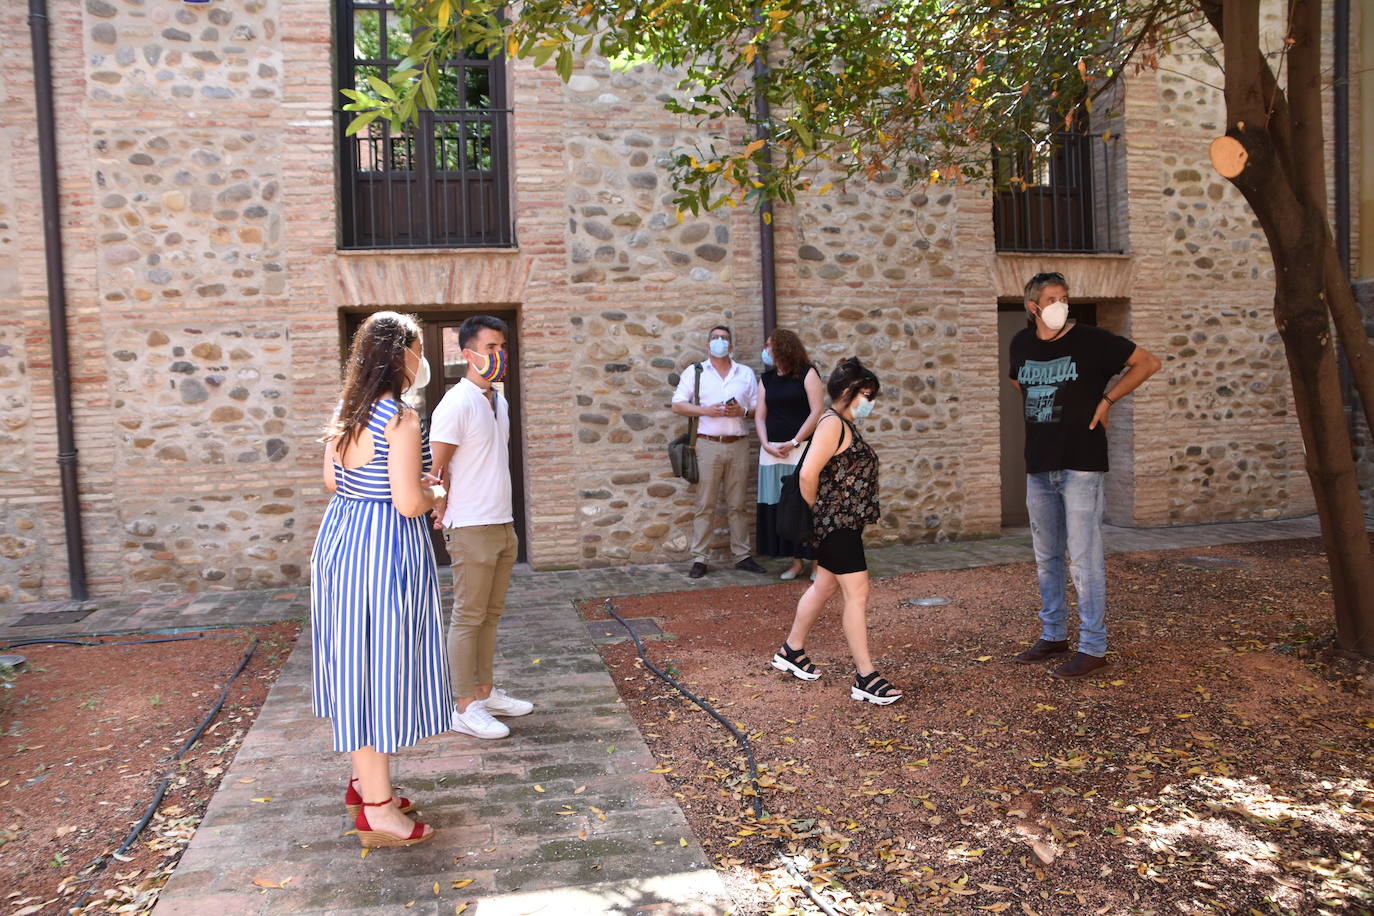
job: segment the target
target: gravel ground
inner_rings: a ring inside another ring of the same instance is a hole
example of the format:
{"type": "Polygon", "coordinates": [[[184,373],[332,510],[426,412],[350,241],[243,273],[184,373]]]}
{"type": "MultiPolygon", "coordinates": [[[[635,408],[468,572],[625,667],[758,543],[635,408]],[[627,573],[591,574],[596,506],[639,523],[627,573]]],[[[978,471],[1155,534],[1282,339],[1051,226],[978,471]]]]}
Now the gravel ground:
{"type": "MultiPolygon", "coordinates": [[[[804,583],[617,599],[623,617],[656,617],[668,637],[647,642],[649,654],[747,732],[760,765],[764,820],[753,817],[744,757],[728,732],[644,669],[628,641],[606,646],[602,654],[701,840],[736,895],[739,916],[816,912],[779,864],[780,849],[811,870],[812,884],[845,913],[915,912],[1052,914],[1121,913],[1373,913],[1374,711],[1370,665],[1330,651],[1333,612],[1319,540],[1120,555],[1108,559],[1111,665],[1094,676],[1066,683],[1047,676],[1054,663],[1023,666],[1009,660],[1038,635],[1034,570],[1029,564],[901,576],[874,583],[869,619],[874,662],[907,696],[883,709],[849,700],[850,665],[834,601],[806,647],[825,675],[809,684],[772,669],[767,662],[785,635],[804,583]],[[944,606],[916,606],[914,598],[948,597],[944,606]]],[[[589,619],[606,617],[600,601],[582,605],[589,619]]]]}

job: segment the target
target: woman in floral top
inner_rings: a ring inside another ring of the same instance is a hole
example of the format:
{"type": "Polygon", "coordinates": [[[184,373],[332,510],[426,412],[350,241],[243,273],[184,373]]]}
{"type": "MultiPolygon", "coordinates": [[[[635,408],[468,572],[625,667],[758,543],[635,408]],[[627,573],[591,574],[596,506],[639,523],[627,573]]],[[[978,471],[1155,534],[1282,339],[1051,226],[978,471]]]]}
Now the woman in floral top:
{"type": "Polygon", "coordinates": [[[901,691],[877,673],[869,654],[866,613],[870,583],[861,536],[866,523],[879,519],[877,455],[859,434],[854,422],[864,420],[872,411],[880,386],[876,375],[853,356],[837,365],[827,384],[832,406],[819,422],[798,474],[802,495],[812,507],[817,576],[798,603],[790,634],[772,660],[772,666],[807,681],[818,679],[821,674],[804,652],[805,640],[830,597],[839,589],[844,598],[842,625],[856,669],[850,698],[885,706],[901,698],[901,691]]]}

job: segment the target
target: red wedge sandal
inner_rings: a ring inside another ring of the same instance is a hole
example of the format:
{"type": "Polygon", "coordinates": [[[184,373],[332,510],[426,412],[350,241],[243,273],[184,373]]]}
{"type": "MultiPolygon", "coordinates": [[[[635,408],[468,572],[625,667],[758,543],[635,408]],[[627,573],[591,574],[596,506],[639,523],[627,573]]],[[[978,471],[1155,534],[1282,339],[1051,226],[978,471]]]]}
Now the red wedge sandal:
{"type": "Polygon", "coordinates": [[[425,832],[427,825],[416,821],[413,829],[408,837],[403,837],[384,831],[373,830],[367,820],[366,807],[379,807],[391,803],[392,797],[379,802],[375,803],[363,802],[355,821],[356,831],[362,846],[366,848],[409,846],[428,841],[433,837],[435,831],[425,832]]]}
{"type": "MultiPolygon", "coordinates": [[[[346,791],[345,802],[350,817],[356,818],[361,810],[364,803],[361,795],[352,785],[358,781],[356,777],[350,779],[346,791]]],[[[397,801],[401,812],[408,813],[414,810],[418,806],[411,800],[401,796],[397,801]]]]}

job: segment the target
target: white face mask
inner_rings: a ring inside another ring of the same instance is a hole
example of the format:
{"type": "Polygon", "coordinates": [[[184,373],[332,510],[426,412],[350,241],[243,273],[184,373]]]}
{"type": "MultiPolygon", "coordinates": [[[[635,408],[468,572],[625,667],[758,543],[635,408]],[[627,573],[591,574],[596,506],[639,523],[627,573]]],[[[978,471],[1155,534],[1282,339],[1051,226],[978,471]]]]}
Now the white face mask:
{"type": "Polygon", "coordinates": [[[713,357],[720,358],[726,357],[730,351],[730,343],[728,339],[721,337],[714,337],[709,342],[709,351],[713,357]]]}
{"type": "Polygon", "coordinates": [[[431,379],[431,370],[426,358],[421,356],[419,366],[411,383],[402,394],[402,399],[413,407],[417,405],[422,397],[424,388],[428,385],[431,379]]]}
{"type": "Polygon", "coordinates": [[[862,420],[868,417],[873,411],[875,404],[873,400],[867,397],[859,396],[856,400],[852,412],[854,420],[862,420]]]}
{"type": "Polygon", "coordinates": [[[1039,311],[1040,318],[1049,329],[1057,331],[1064,327],[1068,319],[1069,307],[1067,303],[1061,300],[1053,302],[1039,311]]]}

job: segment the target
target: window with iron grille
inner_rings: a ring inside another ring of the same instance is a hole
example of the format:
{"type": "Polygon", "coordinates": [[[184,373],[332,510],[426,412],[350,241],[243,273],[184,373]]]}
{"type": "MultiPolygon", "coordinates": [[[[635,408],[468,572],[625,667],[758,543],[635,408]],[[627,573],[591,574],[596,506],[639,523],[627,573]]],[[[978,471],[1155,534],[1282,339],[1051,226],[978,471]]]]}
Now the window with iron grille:
{"type": "Polygon", "coordinates": [[[1073,120],[1070,128],[1049,134],[1049,150],[1038,152],[1027,147],[994,149],[994,229],[997,250],[1016,252],[1122,252],[1125,240],[1122,224],[1125,214],[1124,185],[1119,176],[1125,159],[1119,135],[1090,133],[1086,116],[1073,120]]]}
{"type": "MultiPolygon", "coordinates": [[[[500,247],[513,245],[508,160],[509,119],[503,57],[491,59],[475,54],[445,60],[437,90],[437,105],[397,133],[385,119],[377,119],[351,138],[343,132],[355,113],[338,110],[341,235],[342,248],[500,247]]],[[[369,75],[385,80],[400,60],[398,52],[409,42],[392,5],[382,0],[337,0],[338,87],[366,90],[369,75]]]]}

